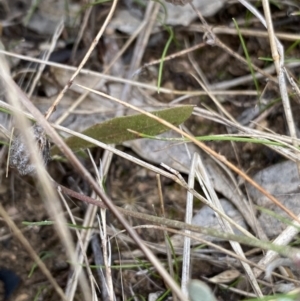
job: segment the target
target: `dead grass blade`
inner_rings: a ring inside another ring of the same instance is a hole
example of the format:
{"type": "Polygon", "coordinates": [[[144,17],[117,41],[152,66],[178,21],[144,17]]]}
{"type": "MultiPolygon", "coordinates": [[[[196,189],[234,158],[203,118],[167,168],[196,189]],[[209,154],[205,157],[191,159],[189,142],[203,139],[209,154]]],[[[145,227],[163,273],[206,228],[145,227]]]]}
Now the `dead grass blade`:
{"type": "MultiPolygon", "coordinates": [[[[191,271],[190,267],[191,263],[191,241],[190,237],[186,236],[184,237],[183,254],[182,267],[181,286],[183,293],[187,295],[188,297],[188,283],[190,280],[191,271]]],[[[187,192],[186,204],[185,217],[185,223],[190,224],[192,223],[193,211],[193,195],[189,192],[187,192]]],[[[196,169],[196,165],[198,158],[198,154],[194,154],[193,157],[190,169],[189,177],[188,181],[188,185],[190,188],[194,188],[195,177],[196,169]]],[[[186,234],[190,234],[190,231],[185,231],[186,234]]]]}
{"type": "MultiPolygon", "coordinates": [[[[101,78],[110,81],[114,81],[120,83],[128,84],[132,86],[137,87],[143,88],[152,91],[157,91],[157,86],[128,79],[122,77],[118,77],[106,74],[85,69],[81,69],[80,72],[81,74],[92,75],[97,78],[101,78]]],[[[14,53],[0,49],[0,53],[4,54],[8,56],[15,57],[23,60],[37,63],[62,69],[73,71],[76,72],[77,68],[72,66],[46,61],[39,59],[14,53]]],[[[187,91],[174,90],[166,88],[160,87],[160,93],[172,94],[179,95],[187,95],[192,96],[207,95],[206,91],[191,91],[185,90],[187,91]]],[[[217,95],[257,95],[257,91],[228,91],[211,91],[212,94],[217,95]]],[[[293,63],[293,67],[294,66],[299,64],[293,63]]]]}
{"type": "Polygon", "coordinates": [[[108,14],[102,27],[101,27],[94,40],[87,52],[85,56],[72,76],[69,81],[65,86],[49,109],[45,116],[46,119],[48,119],[56,108],[56,107],[59,103],[63,97],[66,92],[73,83],[76,77],[87,61],[98,43],[104,31],[108,24],[111,19],[116,7],[118,0],[113,0],[111,9],[110,10],[109,14],[108,14]]]}
{"type": "MultiPolygon", "coordinates": [[[[217,207],[220,211],[225,212],[216,193],[213,188],[208,174],[205,167],[200,158],[197,163],[198,163],[196,167],[196,172],[198,179],[199,183],[202,184],[203,189],[206,195],[206,198],[217,207]]],[[[249,279],[250,284],[252,285],[253,289],[258,296],[263,298],[263,294],[258,284],[253,272],[251,268],[247,263],[241,262],[246,273],[249,279]]],[[[225,233],[234,233],[232,226],[225,220],[221,217],[217,215],[219,221],[225,233]]],[[[237,254],[240,258],[246,258],[244,253],[240,244],[236,242],[229,241],[233,249],[237,254]]]]}
{"type": "MultiPolygon", "coordinates": [[[[276,37],[273,26],[269,2],[268,0],[262,0],[263,7],[266,21],[266,24],[263,24],[267,27],[270,43],[272,55],[278,78],[278,82],[283,105],[288,126],[290,134],[293,140],[293,145],[298,148],[298,144],[295,139],[297,138],[296,127],[295,125],[288,93],[288,89],[286,83],[285,75],[284,70],[284,49],[282,45],[276,37]]],[[[300,173],[300,163],[297,161],[298,172],[300,173]]]]}
{"type": "MultiPolygon", "coordinates": [[[[56,193],[54,190],[47,172],[46,172],[41,155],[41,153],[38,149],[32,133],[29,129],[29,123],[22,113],[20,113],[23,109],[19,101],[19,92],[23,94],[19,88],[10,77],[9,70],[7,63],[1,55],[0,59],[2,68],[2,72],[1,74],[4,85],[6,89],[6,94],[8,101],[10,101],[17,110],[15,113],[15,118],[14,120],[16,125],[20,130],[27,150],[28,150],[32,164],[35,166],[35,176],[37,180],[38,189],[41,196],[49,213],[54,219],[56,222],[57,232],[66,249],[68,255],[71,261],[75,263],[75,254],[70,232],[66,225],[66,221],[64,217],[61,213],[62,209],[56,193]]],[[[80,283],[84,289],[83,292],[86,299],[89,300],[89,290],[84,278],[82,278],[80,283]]]]}
{"type": "Polygon", "coordinates": [[[112,100],[141,113],[158,121],[172,129],[181,135],[189,139],[193,142],[203,150],[218,160],[223,163],[249,183],[268,198],[275,204],[288,214],[292,218],[300,223],[300,219],[292,212],[284,206],[273,196],[269,193],[262,187],[254,181],[247,175],[224,157],[213,150],[195,138],[174,126],[166,121],[159,118],[154,115],[128,103],[115,98],[110,96],[106,94],[83,86],[78,84],[81,88],[86,89],[104,97],[108,99],[112,100]]]}
{"type": "Polygon", "coordinates": [[[6,79],[6,84],[17,91],[20,98],[23,104],[32,114],[37,120],[39,124],[43,127],[47,134],[51,137],[55,144],[59,146],[63,154],[67,157],[70,162],[83,178],[89,182],[91,186],[97,194],[116,217],[123,225],[127,230],[131,236],[139,246],[145,254],[149,260],[155,267],[159,273],[165,281],[181,300],[187,300],[176,283],[170,276],[164,268],[160,262],[146,246],[142,242],[138,235],[131,227],[123,216],[107,196],[99,187],[98,185],[91,175],[84,167],[77,158],[70,150],[63,141],[62,139],[51,126],[44,117],[35,107],[26,96],[14,82],[10,79],[6,79]]]}

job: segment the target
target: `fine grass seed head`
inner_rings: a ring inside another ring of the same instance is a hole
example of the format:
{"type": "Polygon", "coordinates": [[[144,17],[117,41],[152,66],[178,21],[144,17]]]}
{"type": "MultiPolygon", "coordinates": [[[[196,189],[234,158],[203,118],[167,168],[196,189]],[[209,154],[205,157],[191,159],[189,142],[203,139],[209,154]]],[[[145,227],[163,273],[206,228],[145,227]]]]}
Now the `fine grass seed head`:
{"type": "MultiPolygon", "coordinates": [[[[22,133],[19,133],[13,140],[11,144],[9,160],[10,167],[18,170],[19,174],[23,176],[28,175],[35,173],[36,169],[35,165],[31,163],[30,153],[24,140],[22,133]]],[[[30,129],[36,142],[37,148],[41,155],[44,163],[46,165],[50,158],[50,144],[47,138],[43,129],[39,124],[34,124],[30,129]]]]}

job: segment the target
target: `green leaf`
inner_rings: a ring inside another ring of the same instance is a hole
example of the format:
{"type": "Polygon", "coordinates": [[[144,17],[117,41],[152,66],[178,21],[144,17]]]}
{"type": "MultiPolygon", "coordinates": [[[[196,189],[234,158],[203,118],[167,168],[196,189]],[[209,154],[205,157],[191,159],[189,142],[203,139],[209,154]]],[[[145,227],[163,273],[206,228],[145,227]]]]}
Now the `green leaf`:
{"type": "Polygon", "coordinates": [[[201,301],[205,300],[206,301],[216,301],[216,299],[208,285],[203,282],[199,280],[191,280],[188,284],[188,290],[191,301],[201,301]]]}
{"type": "MultiPolygon", "coordinates": [[[[152,136],[160,134],[170,129],[157,121],[143,114],[135,115],[115,118],[92,126],[81,133],[85,135],[107,144],[119,144],[125,141],[141,138],[137,135],[128,131],[128,129],[152,136]]],[[[151,112],[156,116],[161,118],[177,126],[184,122],[192,114],[193,106],[188,105],[186,106],[182,106],[151,112]]],[[[65,139],[65,143],[74,151],[84,148],[90,148],[94,146],[93,144],[74,136],[65,139]]],[[[51,155],[59,154],[59,150],[55,145],[51,151],[51,155]]]]}

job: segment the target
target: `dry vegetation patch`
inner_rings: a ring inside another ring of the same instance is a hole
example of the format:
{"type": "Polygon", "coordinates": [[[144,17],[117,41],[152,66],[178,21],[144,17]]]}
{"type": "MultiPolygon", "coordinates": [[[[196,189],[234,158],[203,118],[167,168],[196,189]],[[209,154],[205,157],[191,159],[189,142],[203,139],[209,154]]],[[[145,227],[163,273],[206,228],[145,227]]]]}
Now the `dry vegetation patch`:
{"type": "Polygon", "coordinates": [[[26,1],[0,1],[1,33],[1,77],[0,118],[1,127],[0,218],[0,300],[132,300],[164,300],[188,300],[188,290],[191,300],[239,300],[282,294],[286,297],[299,286],[298,228],[294,224],[300,222],[299,195],[299,71],[299,5],[298,1],[200,1],[134,1],[130,0],[93,2],[57,0],[26,1]],[[200,284],[190,279],[197,279],[207,283],[214,293],[201,284],[205,295],[195,292],[200,284]],[[142,114],[135,119],[123,119],[122,131],[118,127],[118,117],[142,114]],[[47,164],[49,151],[53,158],[47,164]],[[30,103],[43,114],[36,112],[30,103]]]}

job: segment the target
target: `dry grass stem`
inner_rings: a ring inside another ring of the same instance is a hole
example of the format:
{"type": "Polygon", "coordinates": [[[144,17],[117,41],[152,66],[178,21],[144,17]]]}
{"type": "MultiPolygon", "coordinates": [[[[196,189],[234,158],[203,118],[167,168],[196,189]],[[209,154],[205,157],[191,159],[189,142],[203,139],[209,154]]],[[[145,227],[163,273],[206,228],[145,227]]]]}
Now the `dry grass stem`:
{"type": "Polygon", "coordinates": [[[170,287],[176,294],[177,296],[183,300],[187,300],[176,283],[170,276],[161,264],[153,254],[141,241],[139,237],[136,232],[132,229],[125,219],[116,208],[108,197],[103,192],[90,174],[79,161],[75,155],[71,151],[63,141],[61,137],[57,134],[44,117],[32,104],[18,87],[16,85],[12,87],[14,87],[18,92],[24,106],[28,109],[30,113],[34,115],[38,122],[42,125],[46,132],[60,149],[68,159],[83,178],[88,181],[92,188],[116,217],[124,226],[132,237],[140,247],[146,255],[149,260],[156,268],[159,273],[170,287]]]}
{"type": "MultiPolygon", "coordinates": [[[[181,284],[181,288],[184,294],[188,295],[188,290],[187,286],[190,279],[191,271],[191,241],[190,237],[186,236],[184,237],[183,254],[182,267],[181,284]]],[[[185,223],[190,224],[192,223],[193,211],[193,195],[189,192],[187,192],[186,206],[185,217],[185,223]]],[[[194,188],[195,180],[196,166],[199,158],[199,154],[194,154],[191,164],[188,182],[188,185],[190,188],[194,188]]],[[[190,231],[185,231],[186,234],[190,234],[190,231]]]]}
{"type": "MultiPolygon", "coordinates": [[[[225,212],[215,191],[212,186],[209,176],[201,159],[199,157],[196,167],[196,173],[199,183],[201,183],[202,189],[203,189],[207,199],[213,204],[221,211],[225,212]]],[[[252,285],[253,289],[257,295],[262,298],[263,294],[258,284],[254,274],[251,268],[247,263],[241,262],[249,279],[251,285],[252,285]]],[[[219,221],[222,227],[224,232],[229,233],[234,233],[233,229],[229,223],[221,217],[217,215],[219,221]]],[[[230,243],[234,251],[241,257],[246,257],[241,246],[239,243],[230,241],[230,243]]]]}
{"type": "MultiPolygon", "coordinates": [[[[126,77],[131,78],[136,69],[139,67],[144,53],[145,48],[151,33],[152,29],[155,24],[156,18],[160,8],[160,4],[150,1],[147,5],[144,18],[147,22],[141,33],[138,37],[133,54],[130,66],[126,77]]],[[[128,84],[125,84],[122,91],[120,98],[123,100],[127,99],[131,88],[128,84]]],[[[118,113],[121,114],[122,112],[118,113]]]]}
{"type": "MultiPolygon", "coordinates": [[[[66,288],[66,296],[69,301],[71,301],[74,299],[75,291],[77,287],[77,282],[80,277],[84,279],[82,276],[83,275],[82,266],[83,260],[86,266],[88,275],[90,280],[90,286],[88,286],[86,281],[83,282],[84,287],[83,288],[87,297],[90,298],[87,300],[92,300],[92,296],[95,296],[94,280],[89,266],[89,262],[86,254],[86,250],[89,240],[89,238],[86,239],[86,234],[84,229],[80,234],[77,229],[75,230],[78,241],[77,240],[76,257],[76,261],[72,264],[74,265],[74,269],[70,274],[66,288]]],[[[77,225],[73,215],[61,191],[60,187],[58,187],[57,191],[68,213],[70,219],[73,225],[77,225]]]]}
{"type": "MultiPolygon", "coordinates": [[[[280,92],[287,122],[290,134],[293,140],[293,145],[297,148],[299,144],[295,140],[297,137],[296,128],[293,116],[290,102],[288,94],[288,89],[286,83],[285,75],[284,70],[284,50],[282,45],[276,37],[273,26],[269,2],[268,0],[262,0],[263,7],[266,20],[270,43],[272,55],[276,69],[277,73],[280,92]]],[[[300,172],[300,162],[296,162],[298,169],[299,174],[300,172]]]]}
{"type": "MultiPolygon", "coordinates": [[[[154,85],[144,83],[124,78],[118,77],[97,72],[85,69],[81,69],[80,74],[92,75],[93,76],[104,79],[108,81],[114,81],[118,83],[122,83],[132,85],[132,86],[147,89],[151,91],[157,91],[157,87],[154,85]]],[[[21,59],[27,61],[43,64],[54,67],[71,71],[75,71],[78,69],[75,67],[61,64],[52,62],[47,62],[43,60],[27,56],[16,54],[0,49],[0,53],[4,54],[8,56],[20,58],[21,59]]],[[[161,87],[160,92],[161,93],[180,95],[185,95],[187,94],[191,96],[196,96],[207,95],[206,91],[184,91],[169,89],[161,87]]],[[[257,95],[257,91],[229,91],[223,90],[225,91],[212,91],[211,93],[215,95],[257,95]]],[[[294,63],[293,65],[299,65],[294,63]]]]}
{"type": "MultiPolygon", "coordinates": [[[[185,188],[193,194],[197,198],[205,204],[209,206],[216,212],[229,222],[234,224],[234,226],[247,236],[252,237],[252,235],[239,225],[235,223],[216,207],[210,203],[198,193],[194,190],[189,188],[187,184],[179,173],[175,170],[170,173],[164,171],[154,166],[136,158],[122,152],[121,152],[114,148],[101,142],[69,129],[59,126],[53,125],[54,128],[58,129],[75,136],[92,143],[102,148],[110,151],[117,155],[127,159],[146,168],[155,172],[171,179],[185,188]]],[[[74,198],[76,196],[75,192],[69,191],[68,193],[73,194],[74,198]]],[[[63,188],[66,192],[69,189],[63,188]]],[[[8,107],[6,104],[4,107],[8,107]]],[[[162,166],[167,167],[162,164],[162,166]]]]}
{"type": "MultiPolygon", "coordinates": [[[[265,38],[269,37],[269,35],[267,31],[258,30],[254,30],[247,28],[243,28],[239,28],[240,33],[244,36],[257,37],[265,38]]],[[[238,35],[238,31],[234,28],[232,28],[221,26],[214,26],[212,29],[213,33],[216,34],[238,35]]],[[[286,32],[276,32],[276,36],[281,39],[284,40],[296,41],[300,39],[300,35],[298,34],[293,34],[286,32]]],[[[202,25],[198,24],[191,24],[187,29],[193,32],[200,32],[202,33],[206,32],[206,27],[202,25]]]]}
{"type": "MultiPolygon", "coordinates": [[[[141,24],[137,29],[133,35],[129,38],[122,48],[104,70],[101,74],[107,74],[117,61],[124,53],[140,33],[143,28],[145,27],[146,23],[145,21],[141,23],[141,24]]],[[[62,123],[82,102],[86,99],[90,92],[89,91],[85,91],[71,106],[71,107],[66,110],[63,114],[63,115],[58,118],[55,122],[58,125],[62,123]]],[[[99,80],[97,78],[92,86],[94,87],[97,86],[98,88],[103,86],[105,82],[104,79],[99,80]]]]}
{"type": "MultiPolygon", "coordinates": [[[[267,298],[281,290],[291,291],[300,284],[297,268],[300,261],[300,249],[289,244],[297,242],[300,225],[297,198],[300,169],[300,141],[297,137],[300,122],[297,113],[300,91],[297,81],[300,63],[297,57],[300,36],[297,31],[299,5],[294,1],[277,1],[264,0],[255,4],[247,0],[233,2],[214,0],[206,5],[204,0],[165,0],[170,3],[125,1],[59,1],[50,4],[40,0],[23,8],[17,8],[14,1],[0,4],[2,26],[0,52],[1,73],[0,128],[1,141],[0,160],[8,157],[6,171],[0,172],[0,213],[4,231],[0,241],[11,240],[12,246],[8,252],[24,248],[23,254],[16,251],[17,262],[33,260],[31,275],[36,278],[25,280],[28,267],[20,264],[21,294],[9,299],[18,299],[26,293],[33,299],[57,298],[70,301],[81,299],[88,301],[168,297],[176,301],[187,301],[191,298],[189,281],[196,277],[213,288],[211,297],[236,300],[250,298],[267,298]],[[159,111],[175,112],[192,115],[183,124],[168,122],[159,111]],[[142,131],[126,124],[117,134],[115,126],[136,119],[142,131]],[[152,123],[171,131],[153,138],[152,123]],[[219,11],[212,2],[219,2],[219,11]],[[136,117],[126,117],[138,112],[136,117]],[[109,145],[102,142],[119,143],[109,145]]],[[[0,257],[6,270],[5,252],[0,257]]],[[[0,282],[4,278],[0,266],[0,282]]]]}
{"type": "MultiPolygon", "coordinates": [[[[54,34],[52,38],[51,43],[49,48],[46,52],[43,58],[44,61],[48,61],[51,55],[55,48],[57,41],[59,38],[64,28],[64,24],[62,20],[58,25],[54,34]]],[[[28,93],[28,94],[29,99],[32,95],[37,85],[44,70],[46,66],[45,64],[40,64],[37,72],[30,86],[30,89],[28,93]]]]}
{"type": "Polygon", "coordinates": [[[227,160],[226,158],[218,154],[203,143],[197,140],[196,138],[189,135],[184,132],[166,121],[161,119],[154,115],[128,103],[115,98],[108,95],[104,93],[90,89],[79,84],[78,86],[88,90],[92,91],[96,94],[100,95],[123,105],[141,113],[158,121],[183,136],[189,139],[193,142],[203,150],[214,157],[218,160],[223,163],[249,183],[268,198],[275,204],[279,207],[295,220],[299,222],[300,221],[296,215],[284,206],[273,196],[269,193],[262,187],[252,180],[251,178],[238,168],[227,160]]]}
{"type": "Polygon", "coordinates": [[[73,83],[75,79],[80,72],[80,71],[86,63],[99,41],[104,32],[104,31],[112,17],[116,7],[117,3],[118,0],[113,0],[113,1],[109,14],[108,14],[102,27],[101,27],[94,40],[83,59],[79,65],[75,72],[70,79],[58,96],[52,105],[49,109],[45,116],[46,119],[48,119],[56,108],[59,103],[67,91],[73,83]]]}
{"type": "Polygon", "coordinates": [[[29,128],[28,120],[21,114],[22,108],[19,99],[19,89],[15,83],[12,80],[9,73],[9,69],[5,60],[1,56],[2,74],[2,79],[5,85],[7,98],[13,105],[17,109],[14,120],[17,127],[22,131],[23,139],[25,146],[29,153],[32,164],[35,166],[35,173],[40,194],[44,201],[47,209],[56,222],[58,234],[65,246],[68,255],[71,261],[75,262],[75,256],[74,249],[69,229],[67,228],[65,219],[61,213],[62,211],[60,203],[50,181],[48,174],[45,169],[41,155],[37,148],[37,144],[34,140],[32,132],[29,128]]]}
{"type": "MultiPolygon", "coordinates": [[[[168,269],[171,276],[172,277],[175,279],[176,279],[176,275],[173,267],[172,254],[172,247],[170,244],[172,243],[169,236],[167,231],[164,230],[164,239],[166,248],[166,252],[168,264],[168,269]]],[[[160,176],[161,175],[157,174],[156,177],[158,189],[158,196],[160,204],[161,212],[161,216],[164,217],[165,217],[165,209],[163,196],[162,187],[160,176]]],[[[178,300],[177,299],[176,295],[172,294],[173,299],[176,300],[178,300]]]]}

